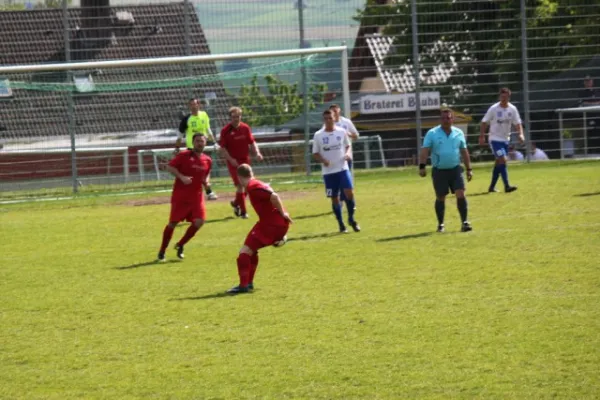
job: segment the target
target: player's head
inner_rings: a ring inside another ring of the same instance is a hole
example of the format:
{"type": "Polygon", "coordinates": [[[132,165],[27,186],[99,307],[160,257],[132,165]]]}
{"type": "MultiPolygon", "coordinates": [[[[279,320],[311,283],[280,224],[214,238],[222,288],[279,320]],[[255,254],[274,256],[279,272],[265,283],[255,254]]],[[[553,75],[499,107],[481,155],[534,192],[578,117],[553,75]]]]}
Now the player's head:
{"type": "Polygon", "coordinates": [[[511,93],[510,89],[504,87],[500,89],[499,94],[499,99],[500,101],[503,105],[508,103],[510,99],[511,93]]]}
{"type": "Polygon", "coordinates": [[[323,118],[326,129],[330,131],[335,127],[335,118],[334,114],[331,110],[327,110],[323,112],[323,118]]]}
{"type": "Polygon", "coordinates": [[[193,137],[193,148],[195,152],[200,153],[203,151],[206,145],[207,141],[207,139],[205,135],[200,133],[196,133],[193,137]]]}
{"type": "Polygon", "coordinates": [[[248,182],[253,178],[253,171],[250,165],[246,164],[240,164],[237,168],[237,172],[238,178],[242,186],[247,186],[248,182]]]}
{"type": "Polygon", "coordinates": [[[329,108],[330,111],[332,111],[334,118],[334,120],[338,121],[341,113],[341,109],[339,105],[337,104],[332,104],[329,108]]]}
{"type": "Polygon", "coordinates": [[[189,109],[192,114],[194,114],[198,112],[200,107],[200,103],[198,99],[196,98],[191,98],[188,103],[189,109]]]}
{"type": "Polygon", "coordinates": [[[230,120],[232,125],[235,127],[239,126],[239,125],[241,121],[242,113],[242,109],[238,107],[231,107],[229,110],[230,120]]]}
{"type": "Polygon", "coordinates": [[[593,88],[594,84],[594,82],[591,76],[587,75],[584,79],[584,86],[589,89],[593,88]]]}
{"type": "Polygon", "coordinates": [[[453,124],[454,120],[454,116],[452,110],[448,108],[442,108],[441,111],[441,125],[446,128],[451,126],[453,124]]]}

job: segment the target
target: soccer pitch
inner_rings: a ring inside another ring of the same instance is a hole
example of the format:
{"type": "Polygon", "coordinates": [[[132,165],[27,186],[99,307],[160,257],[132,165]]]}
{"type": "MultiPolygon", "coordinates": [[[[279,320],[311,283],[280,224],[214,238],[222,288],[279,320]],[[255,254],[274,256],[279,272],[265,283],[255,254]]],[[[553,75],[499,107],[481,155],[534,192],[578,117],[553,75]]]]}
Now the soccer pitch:
{"type": "MultiPolygon", "coordinates": [[[[336,234],[337,226],[321,185],[277,186],[294,221],[286,246],[261,250],[255,293],[230,297],[221,293],[238,282],[235,261],[239,247],[255,220],[234,219],[227,201],[208,202],[208,222],[186,247],[186,260],[178,261],[172,248],[167,254],[168,263],[153,264],[168,215],[167,194],[114,198],[105,197],[0,206],[1,243],[0,302],[0,399],[173,399],[288,398],[309,399],[500,398],[600,398],[600,162],[586,162],[509,167],[510,179],[520,189],[514,193],[484,194],[490,179],[490,168],[476,168],[474,180],[468,185],[469,216],[475,231],[461,234],[454,197],[447,198],[445,234],[437,234],[431,180],[418,178],[415,170],[357,174],[357,218],[363,229],[362,233],[336,234]]],[[[173,243],[181,236],[184,227],[177,228],[173,243]]]]}

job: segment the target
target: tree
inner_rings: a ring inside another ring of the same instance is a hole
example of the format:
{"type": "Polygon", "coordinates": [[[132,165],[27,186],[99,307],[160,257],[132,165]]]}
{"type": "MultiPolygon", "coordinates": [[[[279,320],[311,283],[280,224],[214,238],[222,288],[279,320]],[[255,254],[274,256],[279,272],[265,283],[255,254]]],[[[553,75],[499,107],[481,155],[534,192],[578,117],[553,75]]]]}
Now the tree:
{"type": "MultiPolygon", "coordinates": [[[[500,85],[521,82],[522,75],[520,21],[520,0],[461,1],[446,0],[437,2],[417,2],[418,22],[419,59],[422,73],[428,74],[438,65],[454,66],[455,70],[450,78],[440,90],[446,101],[453,105],[464,104],[463,110],[468,111],[468,105],[489,101],[489,93],[495,93],[500,85]],[[487,100],[480,101],[483,93],[487,100]]],[[[591,54],[600,54],[600,29],[596,16],[600,14],[600,3],[596,0],[526,0],[528,13],[527,17],[529,69],[536,80],[545,79],[566,68],[572,67],[591,54]]],[[[412,34],[410,1],[400,1],[382,6],[378,0],[368,0],[365,9],[359,10],[355,19],[366,25],[384,27],[384,34],[394,37],[394,51],[389,53],[384,63],[388,66],[412,64],[412,34]]]]}
{"type": "MultiPolygon", "coordinates": [[[[298,83],[292,84],[286,82],[274,75],[267,75],[263,78],[267,86],[260,85],[258,76],[256,74],[249,85],[242,85],[238,95],[236,96],[238,104],[242,109],[244,114],[244,121],[253,126],[274,126],[282,124],[301,115],[304,110],[304,101],[303,96],[298,90],[298,83]]],[[[324,82],[309,86],[308,106],[309,110],[315,109],[316,105],[323,104],[327,86],[324,82]]]]}

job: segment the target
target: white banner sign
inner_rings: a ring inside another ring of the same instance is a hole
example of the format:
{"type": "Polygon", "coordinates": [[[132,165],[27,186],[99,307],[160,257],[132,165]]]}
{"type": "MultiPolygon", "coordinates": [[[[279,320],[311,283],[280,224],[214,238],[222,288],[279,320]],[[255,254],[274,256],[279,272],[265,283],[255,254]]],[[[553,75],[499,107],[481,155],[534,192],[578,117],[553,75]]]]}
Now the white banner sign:
{"type": "MultiPolygon", "coordinates": [[[[369,95],[367,95],[360,98],[360,114],[392,113],[413,111],[416,110],[416,101],[414,92],[404,94],[369,95]]],[[[420,92],[421,110],[433,110],[440,109],[440,92],[420,92]]]]}

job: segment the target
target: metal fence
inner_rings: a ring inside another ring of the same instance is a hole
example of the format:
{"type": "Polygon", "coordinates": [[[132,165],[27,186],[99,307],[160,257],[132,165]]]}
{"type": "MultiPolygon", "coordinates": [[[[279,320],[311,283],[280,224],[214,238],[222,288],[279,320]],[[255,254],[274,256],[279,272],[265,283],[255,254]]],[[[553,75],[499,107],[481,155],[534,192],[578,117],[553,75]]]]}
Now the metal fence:
{"type": "MultiPolygon", "coordinates": [[[[481,117],[497,99],[500,87],[512,89],[512,101],[520,111],[528,141],[526,147],[515,143],[510,157],[530,158],[533,143],[551,159],[600,156],[600,89],[595,88],[600,80],[600,6],[596,0],[543,1],[517,0],[430,1],[356,0],[213,0],[168,2],[160,1],[46,1],[41,3],[1,0],[0,9],[0,66],[52,62],[139,58],[260,51],[344,45],[350,47],[349,73],[352,118],[363,136],[380,136],[388,166],[415,165],[422,134],[438,123],[439,106],[445,102],[455,111],[456,123],[468,133],[469,147],[476,160],[491,160],[490,150],[477,144],[481,117]]],[[[60,154],[57,149],[70,147],[69,129],[73,130],[77,148],[148,146],[162,147],[173,141],[179,118],[185,111],[187,97],[199,96],[206,100],[215,132],[227,122],[226,108],[239,102],[241,87],[256,84],[272,103],[282,92],[270,91],[266,76],[278,77],[276,84],[299,96],[310,91],[311,101],[292,112],[274,110],[270,119],[251,119],[269,131],[269,141],[295,139],[309,124],[311,131],[318,127],[320,111],[330,103],[341,103],[342,83],[339,59],[322,59],[308,67],[299,68],[305,60],[289,60],[285,67],[250,58],[205,65],[182,65],[178,67],[121,69],[117,74],[101,70],[59,74],[47,73],[0,76],[0,166],[0,191],[64,185],[64,179],[52,182],[44,177],[69,174],[72,165],[50,162],[70,154],[60,154]],[[12,159],[7,150],[28,150],[33,146],[37,153],[34,160],[12,159]],[[19,175],[26,164],[41,173],[41,180],[19,175]],[[99,92],[101,85],[131,83],[127,89],[99,92]],[[170,81],[162,87],[140,87],[140,82],[170,81]],[[68,96],[64,85],[71,85],[73,96],[68,96]],[[284,127],[290,136],[276,136],[284,127]]],[[[119,151],[81,153],[79,171],[83,175],[108,171],[100,184],[123,182],[119,151]]],[[[249,115],[255,105],[246,103],[249,115]]]]}

